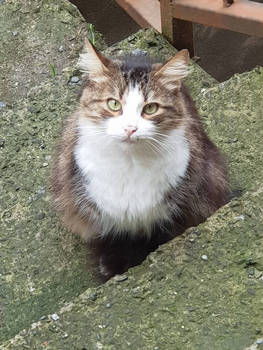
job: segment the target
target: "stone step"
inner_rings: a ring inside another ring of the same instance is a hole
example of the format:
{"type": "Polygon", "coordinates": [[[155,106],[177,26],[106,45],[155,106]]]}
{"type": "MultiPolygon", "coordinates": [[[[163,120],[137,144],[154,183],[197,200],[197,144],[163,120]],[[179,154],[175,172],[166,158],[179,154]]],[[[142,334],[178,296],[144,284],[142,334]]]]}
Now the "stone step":
{"type": "Polygon", "coordinates": [[[106,284],[96,288],[90,288],[70,303],[57,310],[57,314],[49,316],[0,346],[0,350],[33,349],[107,349],[111,350],[138,349],[150,350],[154,349],[177,350],[186,349],[243,350],[248,347],[256,350],[255,343],[261,341],[260,335],[263,329],[262,312],[263,279],[262,224],[263,188],[261,182],[254,183],[257,190],[248,192],[241,198],[235,200],[221,209],[204,224],[189,230],[183,235],[166,244],[150,255],[142,265],[132,269],[122,278],[109,280],[106,284]]]}
{"type": "MultiPolygon", "coordinates": [[[[11,0],[0,5],[0,43],[6,50],[0,50],[1,74],[6,82],[0,85],[0,95],[7,106],[0,105],[0,117],[1,187],[0,210],[1,214],[0,233],[0,342],[7,340],[45,315],[52,313],[87,289],[98,284],[90,267],[86,246],[61,228],[50,206],[50,197],[48,189],[48,180],[51,163],[51,157],[63,120],[75,107],[79,76],[75,66],[83,40],[88,31],[87,25],[74,7],[67,0],[45,0],[41,2],[11,0]],[[74,82],[70,79],[73,73],[75,77],[74,82]]],[[[175,53],[175,49],[170,46],[163,37],[151,30],[143,30],[110,49],[115,54],[118,46],[125,52],[142,49],[153,55],[158,53],[166,59],[175,53]]],[[[195,97],[201,87],[212,87],[216,82],[194,64],[192,77],[188,80],[195,97]]],[[[103,41],[96,33],[96,44],[99,49],[105,48],[103,41]]]]}
{"type": "MultiPolygon", "coordinates": [[[[34,248],[28,256],[33,262],[33,266],[46,266],[39,257],[33,257],[33,251],[43,256],[39,247],[44,247],[46,256],[52,252],[57,243],[56,257],[62,260],[65,252],[71,249],[67,260],[59,264],[64,277],[66,270],[74,282],[69,286],[64,279],[57,280],[51,269],[57,265],[47,267],[47,272],[53,279],[50,296],[55,293],[57,285],[64,289],[64,304],[57,302],[56,309],[53,303],[51,313],[56,312],[59,318],[49,316],[43,320],[33,324],[30,328],[24,323],[26,329],[10,340],[3,343],[1,349],[6,350],[27,348],[32,349],[152,349],[178,350],[185,349],[194,349],[237,350],[254,347],[263,330],[262,314],[263,310],[263,287],[262,216],[263,134],[262,103],[263,69],[257,68],[250,72],[235,76],[225,83],[204,88],[196,97],[201,115],[208,133],[224,152],[228,161],[231,178],[241,195],[219,210],[203,224],[186,232],[150,255],[142,265],[129,270],[122,282],[114,279],[102,286],[89,288],[73,300],[72,294],[69,299],[66,295],[74,285],[76,265],[80,268],[83,261],[83,247],[67,235],[58,230],[49,210],[45,206],[47,220],[41,228],[39,237],[44,237],[44,244],[35,240],[28,246],[34,248]],[[53,226],[51,238],[47,228],[53,226]]],[[[26,266],[33,283],[40,276],[33,274],[32,266],[25,264],[23,260],[19,265],[26,266]]],[[[39,319],[43,312],[43,306],[41,302],[34,305],[39,313],[39,319]]],[[[39,300],[43,300],[43,289],[38,288],[39,300]]],[[[12,270],[13,281],[21,275],[12,270]]],[[[9,285],[14,288],[12,278],[8,278],[9,285]]],[[[13,269],[14,264],[8,264],[9,269],[13,269]]],[[[13,215],[19,212],[17,205],[13,215]]],[[[14,230],[11,221],[9,231],[14,230]]],[[[22,221],[23,225],[28,225],[27,221],[22,221]]],[[[46,302],[52,304],[51,298],[46,302]]],[[[24,299],[20,296],[21,304],[24,299]]]]}
{"type": "Polygon", "coordinates": [[[197,97],[197,103],[202,120],[208,133],[225,155],[228,164],[232,188],[238,192],[244,192],[255,188],[254,183],[262,176],[263,156],[262,150],[263,148],[263,131],[262,127],[263,123],[262,112],[263,104],[262,97],[263,67],[258,67],[251,71],[241,74],[236,74],[229,80],[221,83],[214,87],[202,90],[197,97]]]}
{"type": "MultiPolygon", "coordinates": [[[[0,206],[1,217],[0,224],[0,342],[13,336],[46,313],[50,313],[64,303],[97,283],[86,265],[86,248],[77,238],[67,234],[60,227],[50,207],[48,189],[48,181],[52,154],[62,121],[74,108],[78,86],[76,82],[68,82],[74,71],[79,52],[88,33],[88,25],[74,6],[65,0],[24,1],[11,0],[7,2],[0,1],[0,47],[0,73],[1,77],[0,92],[0,131],[0,155],[1,159],[0,206]]],[[[106,47],[99,34],[95,33],[96,45],[101,49],[106,47]]]]}

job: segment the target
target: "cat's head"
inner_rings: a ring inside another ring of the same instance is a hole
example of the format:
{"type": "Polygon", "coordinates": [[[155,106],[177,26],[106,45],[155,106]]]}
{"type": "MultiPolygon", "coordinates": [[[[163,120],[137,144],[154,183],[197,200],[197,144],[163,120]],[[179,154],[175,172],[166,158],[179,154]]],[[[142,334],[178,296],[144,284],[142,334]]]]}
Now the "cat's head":
{"type": "Polygon", "coordinates": [[[84,73],[84,81],[80,101],[81,119],[86,119],[88,124],[97,129],[97,133],[105,135],[115,140],[129,144],[140,142],[144,140],[164,135],[184,124],[185,111],[181,89],[181,79],[187,75],[189,56],[187,49],[179,52],[165,64],[153,63],[147,56],[139,55],[128,56],[121,60],[111,60],[100,53],[86,40],[84,51],[80,56],[79,67],[84,73]]]}

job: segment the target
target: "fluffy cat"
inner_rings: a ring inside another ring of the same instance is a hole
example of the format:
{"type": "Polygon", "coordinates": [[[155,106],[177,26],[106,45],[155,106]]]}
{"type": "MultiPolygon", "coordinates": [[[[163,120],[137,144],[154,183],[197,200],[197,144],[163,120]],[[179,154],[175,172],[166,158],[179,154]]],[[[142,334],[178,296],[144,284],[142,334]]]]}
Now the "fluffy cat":
{"type": "Polygon", "coordinates": [[[188,50],[182,50],[166,63],[152,63],[149,58],[141,55],[131,56],[116,60],[107,58],[97,51],[87,40],[84,51],[80,56],[79,65],[84,74],[78,109],[65,123],[62,137],[59,143],[52,176],[52,188],[54,203],[66,227],[87,240],[97,259],[100,272],[106,278],[124,272],[130,267],[140,263],[147,255],[161,244],[181,233],[188,227],[198,225],[225,203],[228,195],[228,190],[225,165],[218,150],[205,133],[193,102],[181,80],[188,74],[188,50]]]}

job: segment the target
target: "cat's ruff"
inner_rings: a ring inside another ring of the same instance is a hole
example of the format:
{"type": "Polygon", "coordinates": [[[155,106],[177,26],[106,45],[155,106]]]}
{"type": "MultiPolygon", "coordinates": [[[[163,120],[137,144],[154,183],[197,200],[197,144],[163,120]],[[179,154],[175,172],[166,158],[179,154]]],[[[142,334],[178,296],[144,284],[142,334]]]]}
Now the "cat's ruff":
{"type": "Polygon", "coordinates": [[[164,197],[171,187],[175,188],[185,174],[189,161],[189,146],[187,141],[184,137],[184,129],[172,130],[165,140],[164,149],[159,145],[159,154],[148,146],[147,141],[139,140],[140,144],[128,144],[122,147],[120,139],[112,138],[105,139],[105,135],[96,135],[92,136],[90,131],[93,127],[88,120],[82,119],[79,123],[79,138],[74,151],[76,161],[86,182],[85,186],[87,198],[96,204],[102,215],[102,219],[100,223],[100,234],[104,235],[110,232],[117,235],[124,231],[134,234],[139,232],[149,234],[154,223],[170,219],[170,212],[165,202],[164,197]]]}

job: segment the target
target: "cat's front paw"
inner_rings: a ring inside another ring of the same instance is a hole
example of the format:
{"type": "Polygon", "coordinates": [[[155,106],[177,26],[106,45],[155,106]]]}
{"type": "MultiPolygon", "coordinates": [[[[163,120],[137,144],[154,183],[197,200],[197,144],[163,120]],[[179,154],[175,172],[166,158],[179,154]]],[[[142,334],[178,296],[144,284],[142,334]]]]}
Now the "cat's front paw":
{"type": "Polygon", "coordinates": [[[107,280],[116,275],[122,274],[127,271],[128,267],[127,261],[122,260],[124,259],[109,259],[109,257],[101,256],[99,259],[98,269],[101,276],[104,280],[107,280]]]}
{"type": "Polygon", "coordinates": [[[99,260],[99,271],[102,276],[106,278],[110,278],[111,276],[111,274],[106,265],[104,264],[102,256],[99,260]]]}

